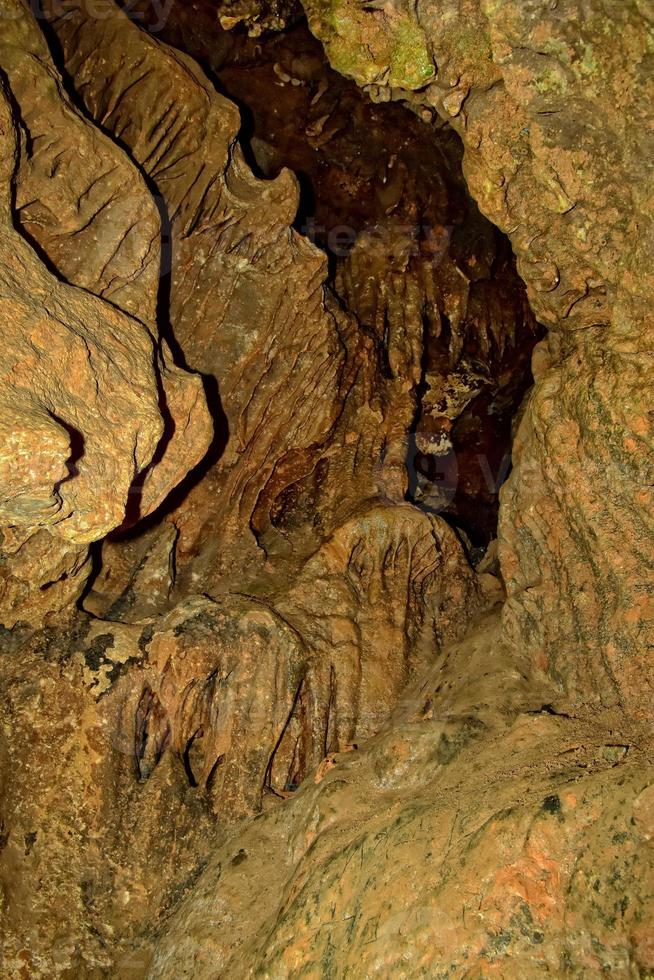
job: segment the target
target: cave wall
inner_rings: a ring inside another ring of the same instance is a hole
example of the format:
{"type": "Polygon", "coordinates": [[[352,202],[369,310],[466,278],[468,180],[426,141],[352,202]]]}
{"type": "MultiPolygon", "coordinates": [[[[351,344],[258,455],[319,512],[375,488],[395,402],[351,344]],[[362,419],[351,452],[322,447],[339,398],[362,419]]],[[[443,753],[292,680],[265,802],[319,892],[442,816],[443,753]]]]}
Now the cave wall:
{"type": "MultiPolygon", "coordinates": [[[[536,384],[519,424],[510,479],[501,494],[499,555],[503,582],[471,564],[447,523],[406,503],[405,454],[380,451],[393,432],[403,448],[415,407],[400,384],[386,386],[374,343],[326,286],[326,258],[293,229],[299,188],[288,170],[271,182],[256,179],[238,147],[238,113],[191,58],[144,32],[112,3],[33,12],[17,0],[3,0],[1,293],[8,333],[3,353],[2,548],[2,831],[0,837],[4,961],[11,976],[347,975],[348,970],[487,976],[509,968],[522,975],[645,975],[654,968],[652,948],[652,684],[651,271],[651,23],[644,3],[514,3],[502,0],[366,6],[306,3],[308,21],[335,66],[372,96],[445,117],[463,138],[465,178],[481,209],[511,239],[533,310],[550,332],[533,357],[536,384]],[[93,568],[88,547],[110,535],[85,605],[77,607],[93,568]]],[[[408,334],[395,347],[397,378],[415,383],[415,338],[408,334]]],[[[257,31],[261,7],[234,20],[257,31]]],[[[365,302],[344,291],[363,320],[365,302]]],[[[278,6],[276,27],[296,15],[278,6]]]]}
{"type": "Polygon", "coordinates": [[[213,433],[200,377],[178,368],[156,325],[160,256],[160,218],[146,184],[130,160],[69,102],[37,23],[23,5],[9,1],[3,7],[2,62],[3,66],[4,294],[8,335],[3,364],[3,529],[2,624],[10,629],[16,622],[42,623],[47,615],[65,610],[81,592],[90,570],[86,547],[126,521],[134,512],[145,517],[207,452],[213,433]]]}
{"type": "Polygon", "coordinates": [[[652,421],[646,394],[652,378],[652,279],[647,258],[652,248],[651,184],[645,162],[651,158],[652,22],[645,3],[522,3],[471,0],[465,3],[394,5],[393,14],[352,4],[307,3],[309,23],[335,65],[379,97],[401,98],[435,108],[461,135],[465,149],[464,174],[482,211],[510,237],[534,312],[550,329],[548,344],[535,362],[538,382],[514,447],[514,471],[503,494],[500,524],[500,557],[509,598],[503,613],[504,629],[514,643],[525,643],[573,698],[601,705],[619,704],[652,717],[651,677],[647,655],[652,633],[652,499],[651,495],[652,421]],[[425,67],[420,80],[407,62],[425,67]]]}

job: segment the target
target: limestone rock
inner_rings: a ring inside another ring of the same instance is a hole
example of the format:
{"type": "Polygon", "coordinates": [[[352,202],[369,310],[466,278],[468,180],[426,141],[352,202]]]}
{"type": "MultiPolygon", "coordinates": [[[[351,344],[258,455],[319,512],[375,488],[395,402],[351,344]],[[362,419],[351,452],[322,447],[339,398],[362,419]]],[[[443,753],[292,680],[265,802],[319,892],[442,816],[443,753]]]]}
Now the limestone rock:
{"type": "Polygon", "coordinates": [[[7,526],[0,531],[0,554],[2,562],[0,573],[0,607],[3,627],[9,630],[22,623],[39,624],[59,615],[70,612],[91,570],[91,563],[87,546],[66,541],[51,533],[48,528],[7,526]]]}
{"type": "Polygon", "coordinates": [[[127,624],[78,616],[64,626],[30,634],[18,631],[5,637],[0,682],[9,691],[0,744],[5,796],[2,808],[6,839],[0,854],[0,878],[7,910],[3,957],[13,972],[23,962],[34,976],[116,967],[123,960],[140,977],[150,957],[140,937],[169,912],[201,872],[225,831],[238,818],[281,806],[319,762],[382,729],[405,684],[434,659],[435,651],[463,632],[482,604],[475,578],[452,531],[442,522],[407,506],[380,508],[343,527],[312,561],[287,594],[266,602],[244,595],[192,598],[146,624],[127,624]],[[47,804],[52,793],[62,797],[55,807],[47,804]]]}
{"type": "MultiPolygon", "coordinates": [[[[0,119],[0,295],[6,335],[0,358],[0,608],[0,690],[0,884],[3,966],[9,976],[96,978],[395,975],[648,976],[652,971],[652,556],[651,301],[650,114],[651,20],[641,0],[544,3],[488,0],[356,5],[349,0],[306,5],[333,61],[380,100],[406,101],[427,120],[435,109],[462,134],[465,174],[482,210],[511,237],[534,312],[551,330],[534,355],[535,388],[520,412],[513,471],[502,494],[498,551],[506,601],[490,553],[475,574],[452,527],[408,503],[405,447],[411,433],[427,447],[433,423],[444,431],[476,382],[470,357],[482,351],[503,372],[525,350],[508,339],[534,320],[515,303],[505,320],[493,249],[448,255],[437,283],[417,261],[368,265],[363,239],[339,272],[339,290],[355,317],[325,287],[327,260],[293,229],[299,188],[288,171],[267,182],[256,179],[237,145],[238,112],[194,62],[140,30],[116,4],[47,6],[44,36],[27,6],[4,0],[0,119]],[[89,569],[87,547],[116,531],[85,611],[72,609],[89,569]],[[64,87],[43,39],[54,30],[68,77],[64,87]],[[213,445],[197,470],[209,437],[206,392],[214,421],[213,445]],[[431,421],[418,431],[417,405],[431,421]]],[[[391,224],[406,182],[386,173],[380,204],[391,224]]],[[[305,85],[282,65],[276,75],[282,85],[305,85]]],[[[511,405],[518,389],[505,377],[501,391],[511,405]]],[[[309,138],[329,133],[323,112],[309,138]]]]}
{"type": "MultiPolygon", "coordinates": [[[[622,702],[635,712],[652,714],[648,658],[652,632],[652,557],[654,553],[650,467],[653,441],[652,424],[636,386],[651,384],[652,278],[646,257],[652,246],[651,179],[643,162],[651,157],[651,20],[638,2],[593,4],[581,20],[575,2],[522,4],[468,0],[461,3],[426,3],[411,14],[415,30],[422,30],[436,70],[434,81],[415,94],[411,71],[393,81],[396,91],[417,104],[437,109],[460,132],[465,148],[464,173],[482,211],[510,236],[535,314],[551,328],[548,371],[543,373],[522,422],[519,457],[505,492],[501,521],[501,562],[511,598],[504,618],[512,641],[528,643],[536,660],[549,663],[563,689],[576,696],[582,686],[604,703],[622,702]],[[584,653],[563,667],[558,653],[573,641],[584,653]],[[619,413],[626,398],[631,421],[619,413]],[[618,680],[616,664],[630,664],[618,680]],[[614,544],[601,544],[604,532],[614,544]],[[600,695],[595,680],[603,676],[600,695]]],[[[364,20],[347,72],[364,86],[377,62],[363,40],[385,31],[389,47],[404,35],[382,11],[345,3],[331,6],[311,24],[334,60],[351,42],[335,41],[327,22],[336,15],[364,20]]]]}
{"type": "Polygon", "coordinates": [[[173,904],[205,863],[214,822],[179,768],[165,760],[146,784],[137,782],[134,723],[144,646],[147,636],[142,627],[122,627],[69,615],[65,625],[30,634],[25,628],[1,635],[0,681],[4,694],[0,733],[1,792],[0,879],[3,973],[9,977],[87,976],[94,971],[112,971],[115,937],[137,935],[173,904]]]}
{"type": "Polygon", "coordinates": [[[243,527],[255,527],[285,488],[311,471],[342,407],[343,346],[339,334],[340,311],[324,297],[325,258],[290,227],[298,204],[297,183],[288,171],[272,182],[257,181],[246,164],[236,140],[239,122],[237,109],[216,92],[209,80],[192,60],[140,32],[113,4],[106,3],[107,16],[100,21],[79,8],[52,20],[66,54],[67,66],[91,114],[122,139],[161,196],[171,224],[171,323],[185,362],[210,378],[217,429],[213,455],[220,462],[177,520],[181,535],[179,558],[204,550],[204,561],[193,572],[205,581],[228,579],[235,569],[261,560],[255,536],[244,536],[243,527]],[[218,555],[205,546],[219,528],[222,544],[218,555]]]}
{"type": "MultiPolygon", "coordinates": [[[[11,318],[16,326],[8,338],[3,398],[6,424],[13,420],[14,432],[8,437],[3,521],[13,527],[25,526],[31,540],[41,524],[55,529],[54,537],[38,536],[51,547],[38,549],[40,566],[29,565],[49,595],[21,614],[24,620],[63,608],[62,595],[73,601],[85,585],[79,570],[86,568],[79,547],[102,537],[125,520],[152,510],[205,454],[212,432],[201,380],[176,368],[168,351],[158,349],[156,314],[159,266],[159,215],[143,180],[125,155],[75,110],[66,97],[37,24],[23,4],[6,0],[1,53],[11,91],[13,109],[6,126],[7,162],[12,161],[12,128],[19,127],[16,205],[20,229],[65,281],[86,291],[67,290],[50,275],[12,227],[6,228],[6,288],[16,297],[11,318]],[[71,563],[69,544],[58,544],[58,537],[78,544],[78,554],[71,563]],[[46,322],[37,313],[39,300],[48,297],[46,322]],[[19,294],[27,277],[32,285],[31,296],[19,294]],[[106,422],[92,432],[95,413],[106,422]],[[111,303],[93,303],[91,292],[111,303]],[[63,576],[68,584],[51,590],[63,576]]],[[[11,592],[13,580],[23,582],[11,606],[26,598],[27,570],[14,568],[17,560],[6,553],[4,577],[11,592]]],[[[6,616],[21,619],[19,609],[6,616]]]]}
{"type": "Polygon", "coordinates": [[[26,144],[18,165],[16,206],[22,232],[35,242],[63,278],[105,299],[140,320],[155,338],[160,410],[164,421],[164,434],[157,448],[156,457],[131,490],[126,519],[129,524],[149,514],[205,455],[213,438],[213,425],[206,405],[202,379],[179,368],[166,341],[159,342],[157,318],[162,257],[160,213],[141,175],[122,150],[80,114],[66,96],[38,27],[18,0],[5,0],[16,34],[20,29],[21,45],[7,45],[5,61],[26,144]]]}
{"type": "Polygon", "coordinates": [[[191,785],[200,787],[224,822],[258,810],[265,791],[281,796],[300,785],[310,770],[340,746],[355,744],[377,732],[391,712],[400,693],[421,666],[430,661],[436,647],[462,634],[480,606],[480,592],[455,536],[438,518],[428,517],[407,506],[376,508],[338,530],[308,563],[289,588],[266,602],[244,595],[225,595],[216,600],[198,597],[179,604],[155,626],[147,647],[149,667],[135,724],[143,753],[139,764],[142,779],[148,777],[168,747],[181,759],[191,785]]]}
{"type": "Polygon", "coordinates": [[[609,969],[619,976],[651,969],[651,949],[643,923],[652,920],[651,892],[654,870],[644,825],[633,822],[632,813],[640,814],[654,774],[630,754],[647,727],[615,740],[609,729],[539,710],[538,697],[547,698],[547,684],[502,646],[497,618],[493,616],[425,673],[379,736],[358,752],[335,755],[331,769],[318,781],[309,781],[284,808],[240,828],[238,834],[227,839],[163,933],[147,977],[160,978],[191,974],[200,978],[267,973],[273,976],[368,974],[438,975],[448,969],[462,975],[472,967],[484,976],[516,969],[528,978],[566,971],[594,977],[609,969]]]}
{"type": "MultiPolygon", "coordinates": [[[[51,528],[66,541],[81,546],[101,537],[122,522],[130,486],[138,472],[151,462],[163,427],[157,404],[152,339],[141,325],[95,297],[56,280],[12,226],[7,190],[14,168],[14,124],[3,92],[2,123],[5,151],[3,168],[5,184],[0,252],[5,340],[2,353],[0,394],[3,428],[0,470],[2,487],[1,518],[4,525],[20,529],[51,528]]],[[[14,576],[11,557],[2,572],[10,581],[14,576]]],[[[9,612],[14,621],[22,616],[9,612]]]]}

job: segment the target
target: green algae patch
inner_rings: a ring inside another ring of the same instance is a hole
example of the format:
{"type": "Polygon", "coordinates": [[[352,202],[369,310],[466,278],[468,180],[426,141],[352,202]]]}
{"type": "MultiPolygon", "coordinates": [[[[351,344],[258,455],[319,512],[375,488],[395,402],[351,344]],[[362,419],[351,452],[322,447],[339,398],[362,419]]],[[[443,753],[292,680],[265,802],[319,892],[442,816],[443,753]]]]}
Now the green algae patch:
{"type": "Polygon", "coordinates": [[[428,49],[424,32],[411,13],[400,8],[366,9],[350,0],[307,0],[304,4],[311,32],[323,43],[331,65],[338,72],[353,79],[361,86],[376,84],[413,91],[424,87],[435,76],[435,68],[428,49]]]}

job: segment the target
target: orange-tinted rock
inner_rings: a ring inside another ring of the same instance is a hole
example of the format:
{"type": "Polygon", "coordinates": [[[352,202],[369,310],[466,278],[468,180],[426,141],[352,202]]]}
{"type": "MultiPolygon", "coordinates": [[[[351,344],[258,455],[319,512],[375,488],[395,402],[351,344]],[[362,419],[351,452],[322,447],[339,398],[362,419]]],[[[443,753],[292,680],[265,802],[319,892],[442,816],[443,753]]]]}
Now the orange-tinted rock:
{"type": "MultiPolygon", "coordinates": [[[[7,193],[14,165],[14,124],[3,93],[2,112],[4,196],[1,211],[0,268],[5,336],[1,359],[0,397],[3,427],[0,479],[2,485],[1,524],[31,531],[46,527],[71,544],[81,546],[101,537],[122,522],[132,479],[151,461],[164,427],[158,409],[151,337],[140,324],[94,296],[57,280],[12,226],[7,193]]],[[[31,618],[28,608],[7,613],[12,620],[31,618]]],[[[11,557],[3,573],[14,578],[11,557]]],[[[53,544],[54,565],[58,565],[57,543],[53,544]]],[[[41,570],[38,577],[47,579],[47,570],[41,570]]]]}
{"type": "MultiPolygon", "coordinates": [[[[502,497],[498,552],[508,599],[480,622],[479,612],[503,596],[491,553],[474,574],[452,528],[406,502],[405,450],[417,387],[425,410],[415,438],[424,451],[449,438],[478,379],[472,363],[442,364],[418,331],[432,281],[409,263],[398,271],[355,252],[339,283],[365,328],[325,290],[325,259],[292,229],[298,189],[288,172],[268,184],[256,180],[237,149],[237,112],[189,58],[153,41],[111,3],[52,20],[87,117],[65,95],[28,7],[12,5],[0,49],[7,80],[0,104],[0,291],[6,335],[0,358],[2,561],[0,565],[2,726],[0,730],[0,872],[4,970],[18,977],[396,976],[646,976],[652,971],[651,562],[651,274],[646,260],[651,216],[647,198],[649,34],[642,3],[590,4],[582,23],[571,0],[548,5],[485,0],[350,8],[349,33],[306,0],[312,24],[329,26],[328,50],[379,99],[402,96],[426,116],[435,107],[462,132],[465,173],[482,209],[511,235],[534,310],[552,329],[534,357],[537,386],[520,415],[513,472],[502,497]],[[104,543],[104,564],[85,612],[70,612],[88,571],[87,546],[120,526],[123,536],[104,543]],[[171,290],[153,293],[161,227],[140,169],[160,199],[171,290]],[[202,390],[208,391],[216,429],[211,454],[171,501],[166,494],[204,454],[208,433],[202,390]],[[114,177],[95,168],[99,159],[118,168],[114,177]]],[[[504,321],[490,262],[474,302],[466,270],[446,262],[438,285],[443,311],[480,351],[489,337],[506,353],[520,303],[504,321]]],[[[455,329],[449,343],[461,354],[467,338],[455,329]]]]}
{"type": "Polygon", "coordinates": [[[654,773],[643,765],[635,746],[648,728],[623,730],[619,741],[610,728],[539,710],[548,685],[501,643],[498,620],[493,616],[459,645],[449,649],[424,673],[381,734],[356,752],[339,753],[281,809],[240,827],[222,846],[157,943],[149,977],[248,975],[263,970],[274,976],[368,974],[419,976],[474,971],[480,976],[511,974],[537,978],[545,972],[628,976],[631,970],[647,971],[651,956],[643,923],[651,922],[654,863],[644,849],[647,831],[642,818],[654,773]]]}
{"type": "MultiPolygon", "coordinates": [[[[465,147],[464,174],[482,212],[509,234],[534,312],[551,330],[548,362],[522,419],[518,456],[500,509],[501,561],[511,600],[503,617],[512,642],[528,644],[537,663],[551,663],[552,675],[575,700],[626,705],[633,713],[651,715],[651,659],[654,534],[651,523],[651,462],[654,439],[645,393],[654,376],[651,357],[653,279],[648,258],[652,245],[651,178],[643,162],[651,157],[651,22],[641,3],[591,4],[582,20],[573,1],[550,5],[470,0],[462,3],[426,3],[413,13],[400,4],[438,71],[428,86],[416,93],[410,69],[403,81],[396,71],[394,95],[437,110],[460,133],[465,147]]],[[[344,4],[357,26],[352,38],[338,37],[315,3],[307,2],[309,20],[334,62],[339,46],[350,51],[347,73],[365,85],[379,58],[379,30],[394,31],[381,10],[344,4]],[[369,29],[371,49],[363,42],[369,29]]]]}
{"type": "Polygon", "coordinates": [[[6,166],[13,167],[12,130],[20,125],[16,167],[16,205],[20,229],[61,278],[78,290],[57,281],[13,228],[5,227],[5,275],[13,327],[6,339],[3,400],[7,438],[5,458],[3,522],[13,528],[25,527],[31,541],[41,525],[53,529],[48,548],[30,549],[30,576],[17,566],[28,554],[6,551],[5,574],[9,593],[19,581],[5,618],[36,622],[77,598],[84,585],[82,546],[101,537],[128,519],[135,508],[142,515],[155,507],[204,455],[213,433],[200,378],[176,369],[169,353],[158,351],[156,312],[159,266],[159,213],[141,177],[122,151],[76,111],[67,99],[38,26],[24,6],[7,0],[5,29],[0,48],[13,102],[5,130],[6,166]],[[28,577],[48,591],[28,608],[28,577]],[[70,544],[58,543],[61,538],[78,546],[72,561],[70,544]],[[146,485],[142,490],[132,484],[139,475],[146,485]],[[20,292],[29,281],[30,295],[20,292]]]}
{"type": "Polygon", "coordinates": [[[171,299],[170,322],[185,362],[211,379],[216,435],[213,454],[219,463],[175,519],[180,535],[178,554],[179,573],[200,550],[203,560],[190,571],[209,588],[259,565],[263,554],[248,526],[256,531],[279,494],[312,471],[343,405],[344,352],[339,330],[343,315],[324,294],[325,257],[290,228],[299,201],[296,180],[287,170],[271,183],[254,178],[235,140],[239,124],[237,108],[217,93],[209,80],[192,60],[142,33],[109,3],[110,16],[101,20],[77,11],[53,22],[67,57],[67,66],[90,112],[126,144],[160,195],[170,220],[171,299]]]}
{"type": "Polygon", "coordinates": [[[168,746],[182,760],[190,782],[205,792],[214,811],[225,821],[259,810],[264,791],[280,795],[298,786],[326,754],[374,735],[390,714],[402,689],[439,646],[463,633],[480,605],[479,589],[454,534],[443,522],[406,506],[376,508],[342,528],[312,557],[289,587],[267,601],[244,595],[225,595],[216,600],[201,596],[179,604],[156,624],[147,648],[148,668],[140,708],[143,747],[142,778],[147,778],[168,746]]]}

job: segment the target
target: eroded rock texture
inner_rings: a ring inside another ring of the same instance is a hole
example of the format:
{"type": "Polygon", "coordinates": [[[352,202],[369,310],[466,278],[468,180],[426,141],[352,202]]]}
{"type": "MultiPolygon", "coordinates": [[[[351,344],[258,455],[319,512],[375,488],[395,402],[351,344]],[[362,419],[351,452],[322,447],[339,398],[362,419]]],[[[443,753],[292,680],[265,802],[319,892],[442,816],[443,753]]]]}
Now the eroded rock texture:
{"type": "MultiPolygon", "coordinates": [[[[198,9],[175,6],[158,37],[191,51],[244,110],[253,162],[267,178],[275,178],[287,165],[300,175],[301,197],[295,225],[329,254],[333,285],[344,305],[355,313],[361,330],[343,335],[357,379],[341,421],[347,432],[367,430],[381,414],[375,442],[356,449],[356,465],[348,466],[348,482],[357,501],[381,481],[382,492],[402,500],[409,466],[409,496],[434,512],[447,512],[478,547],[487,545],[497,526],[497,491],[508,471],[511,420],[530,384],[529,357],[540,330],[526,302],[506,239],[482,216],[468,194],[460,172],[461,146],[448,125],[427,126],[434,113],[425,108],[425,119],[411,117],[401,105],[374,103],[350,82],[330,70],[319,44],[303,25],[254,41],[237,32],[227,33],[208,17],[214,7],[204,5],[198,27],[198,9]],[[367,471],[362,464],[363,452],[373,463],[367,471]]],[[[338,460],[347,459],[346,441],[338,460]]],[[[274,520],[280,525],[281,500],[274,520]]]]}
{"type": "Polygon", "coordinates": [[[148,976],[376,976],[555,976],[646,975],[651,970],[652,786],[641,759],[628,762],[629,749],[607,741],[607,730],[537,710],[548,690],[529,673],[529,666],[504,650],[493,617],[424,675],[419,690],[411,691],[390,725],[361,752],[337,756],[292,803],[228,840],[173,919],[155,952],[148,976]]]}
{"type": "Polygon", "coordinates": [[[641,393],[651,382],[652,282],[646,257],[652,249],[651,183],[645,162],[651,157],[652,15],[642,3],[516,3],[472,0],[466,3],[423,4],[415,12],[398,3],[393,14],[353,4],[306,4],[310,24],[336,65],[363,85],[390,87],[390,95],[436,108],[460,133],[465,147],[464,174],[483,212],[509,234],[534,312],[552,330],[538,385],[523,423],[500,524],[502,569],[510,598],[504,612],[505,628],[513,638],[529,644],[535,657],[547,662],[565,690],[584,701],[591,685],[600,704],[621,704],[652,717],[651,678],[644,652],[652,630],[651,420],[641,393]],[[564,652],[572,636],[580,651],[573,659],[564,652]],[[426,66],[418,94],[414,65],[426,66]],[[411,38],[412,58],[404,57],[406,38],[411,38]]]}
{"type": "Polygon", "coordinates": [[[0,883],[3,971],[13,977],[649,976],[653,971],[652,575],[650,183],[652,23],[644,3],[488,0],[419,4],[305,3],[307,19],[334,67],[366,91],[332,73],[291,5],[200,3],[189,9],[111,3],[30,5],[1,0],[0,294],[6,326],[2,357],[0,628],[0,883]],[[458,142],[438,114],[463,137],[465,178],[482,212],[510,236],[531,305],[528,309],[506,240],[481,216],[462,182],[458,142]],[[513,471],[501,494],[498,542],[472,567],[492,533],[514,416],[513,471]],[[252,145],[239,146],[239,112],[221,88],[252,112],[252,145]],[[307,238],[307,181],[315,204],[320,252],[307,238]],[[527,401],[529,355],[540,333],[536,317],[550,329],[532,357],[536,384],[527,401]],[[340,250],[328,238],[339,224],[354,231],[340,250]],[[291,25],[280,37],[247,38],[291,25]]]}
{"type": "Polygon", "coordinates": [[[215,581],[247,580],[248,568],[264,554],[255,539],[268,531],[271,507],[284,490],[312,471],[342,409],[347,381],[340,310],[324,294],[325,258],[290,228],[299,201],[295,178],[287,171],[272,183],[257,180],[246,165],[237,144],[238,113],[191,60],[152,39],[115,11],[103,24],[102,44],[98,46],[98,21],[82,14],[55,21],[70,71],[89,111],[126,143],[158,192],[170,226],[170,323],[185,362],[211,378],[216,429],[214,448],[221,461],[176,521],[182,537],[177,550],[181,574],[184,555],[204,554],[201,571],[195,572],[207,592],[215,581]],[[222,547],[213,548],[219,534],[222,547]]]}
{"type": "Polygon", "coordinates": [[[20,621],[38,622],[76,598],[84,586],[83,570],[88,568],[85,545],[101,538],[135,514],[146,515],[206,452],[212,431],[200,378],[178,369],[165,345],[160,345],[155,322],[159,271],[159,212],[133,164],[68,102],[38,26],[24,7],[9,0],[3,6],[2,61],[9,87],[4,96],[4,300],[9,333],[3,369],[3,550],[3,615],[5,627],[20,621]],[[14,219],[10,211],[10,190],[15,181],[14,219]]]}

